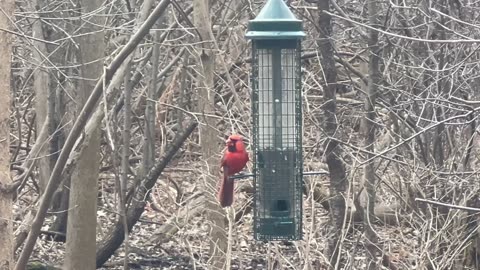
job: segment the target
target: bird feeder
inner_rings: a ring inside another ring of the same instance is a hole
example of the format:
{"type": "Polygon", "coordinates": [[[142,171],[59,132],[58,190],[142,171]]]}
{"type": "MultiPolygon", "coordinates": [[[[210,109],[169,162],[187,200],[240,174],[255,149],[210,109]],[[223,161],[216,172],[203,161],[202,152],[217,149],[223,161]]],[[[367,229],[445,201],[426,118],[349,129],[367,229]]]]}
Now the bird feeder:
{"type": "Polygon", "coordinates": [[[248,30],[246,37],[252,40],[252,72],[251,76],[252,92],[253,140],[254,185],[255,189],[254,202],[254,235],[256,240],[298,240],[302,238],[302,182],[303,170],[302,147],[302,113],[301,90],[301,40],[305,35],[302,29],[302,22],[295,17],[283,0],[269,0],[255,19],[249,21],[248,30]]]}

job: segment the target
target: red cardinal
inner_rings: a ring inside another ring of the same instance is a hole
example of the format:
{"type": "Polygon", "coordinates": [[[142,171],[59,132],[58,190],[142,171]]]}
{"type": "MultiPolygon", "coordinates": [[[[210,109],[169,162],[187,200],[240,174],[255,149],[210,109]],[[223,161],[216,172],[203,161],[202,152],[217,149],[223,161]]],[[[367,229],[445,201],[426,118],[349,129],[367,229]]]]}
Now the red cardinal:
{"type": "Polygon", "coordinates": [[[218,199],[222,207],[231,206],[233,202],[234,184],[234,180],[228,178],[231,176],[241,171],[249,160],[248,154],[245,149],[245,146],[243,142],[243,138],[239,135],[231,135],[226,142],[226,150],[224,155],[221,161],[221,166],[223,169],[223,178],[218,195],[218,199]]]}

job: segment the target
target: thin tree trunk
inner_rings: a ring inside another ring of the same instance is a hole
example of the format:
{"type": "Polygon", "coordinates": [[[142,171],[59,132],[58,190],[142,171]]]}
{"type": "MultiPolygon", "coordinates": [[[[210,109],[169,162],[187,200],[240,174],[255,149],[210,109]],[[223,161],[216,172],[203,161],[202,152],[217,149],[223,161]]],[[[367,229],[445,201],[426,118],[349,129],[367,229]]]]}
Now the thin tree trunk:
{"type": "MultiPolygon", "coordinates": [[[[144,116],[145,122],[145,132],[143,149],[142,164],[140,175],[144,176],[152,166],[155,158],[155,147],[156,137],[155,132],[156,110],[156,93],[158,85],[157,80],[159,64],[160,52],[161,35],[159,31],[156,31],[153,35],[154,41],[151,62],[152,67],[150,81],[146,91],[145,112],[144,116]]],[[[163,26],[164,16],[161,17],[156,23],[157,28],[161,28],[163,26]]],[[[151,200],[151,194],[148,199],[151,200]]],[[[162,146],[161,150],[164,150],[162,146]]]]}
{"type": "MultiPolygon", "coordinates": [[[[143,155],[142,159],[143,171],[145,174],[150,169],[153,163],[155,155],[155,119],[156,113],[155,100],[154,100],[157,87],[157,77],[159,64],[160,50],[160,44],[157,43],[160,41],[160,34],[157,30],[154,35],[154,41],[152,57],[152,69],[150,81],[149,86],[147,90],[147,97],[145,111],[145,135],[143,149],[143,155]]],[[[158,21],[156,25],[159,25],[158,21]]]]}
{"type": "MultiPolygon", "coordinates": [[[[364,245],[367,253],[367,269],[371,270],[375,270],[379,268],[378,258],[380,249],[378,247],[378,237],[373,227],[375,219],[375,201],[376,197],[375,188],[375,162],[371,160],[374,156],[375,130],[375,109],[376,99],[380,77],[379,64],[379,59],[378,32],[374,30],[369,29],[368,45],[369,49],[369,61],[367,95],[365,101],[365,111],[366,115],[363,121],[363,134],[365,150],[367,151],[366,158],[371,161],[365,164],[364,169],[364,185],[366,193],[366,197],[363,201],[364,205],[362,205],[364,218],[363,219],[365,234],[365,241],[364,245]]],[[[369,22],[372,27],[379,27],[379,11],[376,0],[368,0],[368,12],[369,22]]]]}
{"type": "MultiPolygon", "coordinates": [[[[43,125],[47,118],[50,98],[49,98],[53,88],[50,84],[50,76],[47,69],[41,64],[44,60],[44,56],[48,55],[47,47],[45,43],[37,41],[32,42],[36,48],[32,53],[37,63],[39,64],[33,75],[33,83],[35,94],[35,108],[37,137],[43,125]]],[[[38,182],[40,190],[40,194],[42,194],[46,186],[50,175],[51,167],[50,157],[49,153],[50,147],[42,147],[38,164],[39,175],[38,176],[38,182]]],[[[39,16],[32,22],[32,36],[41,40],[45,39],[43,32],[42,23],[39,16]]],[[[34,6],[38,6],[38,1],[32,1],[31,10],[34,11],[34,6]]],[[[49,118],[51,122],[54,119],[49,118]]],[[[49,145],[50,145],[50,142],[45,142],[49,145]]]]}
{"type": "MultiPolygon", "coordinates": [[[[12,181],[10,173],[10,154],[9,150],[10,144],[10,132],[9,117],[11,81],[11,52],[12,40],[11,35],[4,31],[0,31],[0,52],[1,62],[3,66],[0,70],[0,269],[5,270],[13,269],[14,264],[13,257],[13,251],[12,196],[14,194],[1,188],[11,184],[12,181]]],[[[3,13],[0,17],[0,28],[5,29],[12,29],[11,20],[13,20],[14,0],[1,0],[0,7],[3,13]]]]}
{"type": "MultiPolygon", "coordinates": [[[[54,165],[57,159],[59,150],[63,147],[65,133],[67,135],[71,127],[70,121],[75,118],[75,110],[69,109],[75,103],[71,98],[75,90],[65,79],[66,73],[70,73],[71,69],[65,68],[72,60],[72,55],[65,46],[54,47],[46,45],[47,51],[41,56],[44,64],[48,64],[49,68],[48,87],[48,101],[44,104],[48,106],[46,110],[49,118],[48,129],[48,134],[53,136],[45,153],[49,154],[49,161],[44,161],[44,165],[48,163],[49,168],[39,168],[48,172],[48,178],[49,178],[54,165]],[[61,125],[61,129],[57,130],[61,125]]],[[[51,209],[55,213],[55,220],[53,224],[50,228],[54,231],[60,233],[53,236],[53,240],[64,242],[67,229],[70,189],[71,173],[63,178],[61,187],[54,193],[51,209]]],[[[43,35],[46,40],[52,41],[65,38],[65,34],[73,30],[72,24],[60,22],[56,23],[57,27],[65,28],[65,32],[61,31],[49,31],[52,25],[46,22],[50,18],[55,18],[63,16],[62,11],[57,9],[50,5],[48,0],[34,0],[32,4],[32,10],[36,11],[39,18],[37,22],[39,29],[39,34],[43,35]],[[46,7],[45,13],[40,7],[46,7]]],[[[44,185],[48,184],[49,179],[46,179],[44,185]]]]}
{"type": "Polygon", "coordinates": [[[213,49],[214,45],[212,39],[209,0],[194,0],[194,23],[200,36],[200,44],[197,48],[198,56],[198,75],[197,84],[199,97],[198,98],[198,110],[202,115],[201,119],[203,123],[200,127],[200,144],[202,147],[202,154],[203,158],[206,163],[205,169],[206,179],[204,187],[207,195],[206,202],[206,208],[211,221],[210,238],[210,269],[224,269],[226,264],[226,256],[228,242],[225,227],[225,214],[220,207],[214,196],[216,184],[217,180],[213,177],[219,170],[215,154],[218,149],[215,138],[216,138],[215,129],[216,124],[214,119],[207,116],[214,114],[214,69],[215,57],[213,49]]]}
{"type": "MultiPolygon", "coordinates": [[[[95,257],[96,247],[96,229],[97,183],[99,171],[100,153],[100,130],[98,127],[94,132],[88,146],[81,150],[78,163],[72,174],[70,190],[69,215],[67,223],[67,231],[66,254],[64,265],[65,269],[87,269],[96,269],[96,263],[95,257]]],[[[79,83],[77,97],[77,101],[79,105],[78,112],[87,100],[95,85],[96,81],[102,72],[103,67],[104,45],[104,34],[98,26],[103,25],[102,14],[94,14],[88,17],[90,22],[85,24],[83,33],[88,33],[78,38],[79,49],[78,58],[80,65],[81,63],[80,72],[82,78],[79,83]]],[[[80,3],[82,14],[88,14],[97,10],[102,4],[101,0],[82,0],[80,3]]]]}
{"type": "Polygon", "coordinates": [[[119,207],[120,219],[123,225],[124,229],[124,270],[128,269],[129,240],[129,235],[127,219],[126,212],[126,195],[128,183],[128,175],[130,167],[129,159],[130,153],[130,143],[131,135],[130,131],[131,127],[131,118],[132,114],[131,110],[132,92],[132,86],[130,81],[131,75],[130,71],[128,69],[125,76],[124,89],[124,124],[122,134],[123,140],[123,144],[121,160],[122,161],[121,168],[121,178],[120,184],[118,189],[119,197],[119,207]]]}
{"type": "MultiPolygon", "coordinates": [[[[344,263],[341,259],[342,241],[342,234],[344,231],[344,222],[346,206],[345,198],[348,181],[346,177],[345,167],[343,163],[340,159],[341,151],[338,145],[338,141],[327,139],[325,147],[325,156],[330,175],[330,192],[331,196],[330,203],[330,214],[334,236],[329,239],[327,251],[330,263],[332,269],[341,269],[344,263]]],[[[332,137],[338,135],[337,126],[336,106],[337,76],[337,71],[335,66],[333,40],[331,39],[332,33],[332,27],[331,16],[324,12],[330,10],[330,0],[318,0],[319,17],[318,22],[320,39],[317,43],[320,53],[320,59],[324,74],[323,83],[324,96],[325,102],[323,106],[324,112],[324,128],[327,135],[332,137]]]]}

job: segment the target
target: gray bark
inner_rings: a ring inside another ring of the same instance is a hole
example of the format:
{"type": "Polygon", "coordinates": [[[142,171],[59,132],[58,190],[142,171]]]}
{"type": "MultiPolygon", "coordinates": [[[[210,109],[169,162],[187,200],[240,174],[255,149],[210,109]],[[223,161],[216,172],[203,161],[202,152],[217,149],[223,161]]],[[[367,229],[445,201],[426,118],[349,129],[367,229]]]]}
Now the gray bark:
{"type": "MultiPolygon", "coordinates": [[[[344,231],[346,204],[345,200],[348,183],[346,176],[345,167],[341,159],[341,151],[336,140],[327,139],[325,147],[325,156],[330,175],[330,192],[331,196],[330,201],[330,216],[334,232],[334,236],[329,239],[328,247],[327,251],[330,263],[332,269],[341,269],[343,264],[341,259],[342,241],[342,234],[344,231]]],[[[317,43],[319,48],[321,65],[323,69],[324,76],[322,86],[324,93],[325,104],[323,105],[324,113],[324,131],[331,137],[338,136],[336,111],[337,71],[335,65],[333,41],[331,38],[332,34],[332,27],[331,16],[322,11],[330,11],[330,0],[318,0],[319,15],[318,22],[320,39],[317,43]]]]}
{"type": "MultiPolygon", "coordinates": [[[[50,77],[47,69],[42,65],[45,56],[48,55],[47,47],[45,43],[37,41],[32,41],[33,45],[38,49],[33,50],[33,55],[36,61],[39,65],[33,75],[33,83],[35,94],[35,108],[37,137],[43,125],[47,119],[48,111],[49,92],[51,92],[50,77]]],[[[50,155],[49,154],[50,147],[43,147],[41,151],[38,163],[38,171],[39,169],[38,182],[41,194],[43,193],[48,181],[51,169],[50,155]]],[[[45,39],[43,32],[42,23],[39,17],[32,22],[32,36],[39,39],[45,39]]],[[[37,1],[34,1],[35,5],[38,5],[37,1]]]]}
{"type": "MultiPolygon", "coordinates": [[[[78,163],[72,174],[70,187],[69,216],[67,223],[67,232],[66,253],[64,265],[65,269],[83,269],[87,270],[96,268],[95,254],[96,250],[96,223],[97,191],[97,183],[99,171],[100,153],[100,129],[96,128],[87,147],[83,148],[80,154],[78,163]]],[[[82,8],[82,14],[87,14],[93,12],[94,14],[85,18],[89,23],[84,24],[83,33],[88,33],[78,38],[79,50],[77,55],[78,61],[81,65],[80,70],[81,79],[78,85],[77,100],[79,107],[77,111],[80,111],[82,106],[86,102],[94,87],[97,80],[102,73],[104,50],[104,33],[97,27],[103,25],[102,15],[94,12],[99,8],[102,2],[98,0],[84,0],[79,3],[82,8]]]]}
{"type": "MultiPolygon", "coordinates": [[[[380,250],[378,247],[378,236],[373,228],[375,219],[376,180],[375,171],[375,163],[372,159],[374,155],[375,150],[374,146],[375,142],[375,111],[376,97],[378,93],[378,86],[380,79],[379,63],[380,59],[379,55],[378,36],[378,32],[370,29],[368,39],[369,55],[369,59],[367,95],[365,101],[365,112],[366,116],[363,120],[363,136],[365,148],[368,152],[365,157],[371,161],[365,164],[364,169],[364,188],[366,192],[366,199],[362,205],[364,218],[363,219],[365,234],[365,241],[364,245],[367,253],[367,269],[372,270],[379,269],[379,263],[378,259],[380,250]]],[[[368,0],[368,12],[369,24],[374,27],[379,27],[379,9],[376,0],[368,0]]]]}
{"type": "MultiPolygon", "coordinates": [[[[12,179],[10,173],[10,153],[9,149],[10,143],[10,130],[9,119],[10,97],[11,66],[12,40],[11,35],[4,31],[0,31],[0,56],[3,67],[0,71],[0,269],[5,270],[13,269],[14,262],[13,259],[13,249],[12,198],[13,193],[5,191],[1,187],[12,184],[12,179]]],[[[0,28],[5,29],[12,29],[10,18],[13,18],[14,4],[13,0],[0,1],[0,7],[4,13],[0,18],[0,28]]]]}
{"type": "MultiPolygon", "coordinates": [[[[143,172],[147,172],[151,167],[153,163],[155,155],[155,118],[156,112],[155,101],[157,85],[157,77],[159,64],[160,50],[160,44],[157,43],[161,41],[161,33],[157,31],[154,35],[154,41],[152,57],[152,68],[150,81],[149,86],[147,90],[147,97],[145,109],[145,137],[144,141],[142,162],[143,166],[143,172]]],[[[156,25],[159,26],[162,24],[158,21],[156,25]]]]}
{"type": "Polygon", "coordinates": [[[197,70],[200,75],[197,80],[198,94],[198,111],[202,114],[201,121],[205,124],[200,126],[200,143],[202,147],[202,154],[205,161],[205,190],[207,195],[206,202],[206,208],[211,221],[210,238],[210,269],[225,269],[228,259],[226,256],[228,245],[224,212],[220,207],[214,195],[217,180],[212,176],[215,176],[219,170],[217,157],[215,155],[218,149],[215,138],[215,131],[216,121],[208,116],[214,114],[214,73],[215,63],[214,46],[212,38],[209,0],[194,0],[194,24],[199,34],[201,43],[197,48],[198,58],[197,70]]]}
{"type": "Polygon", "coordinates": [[[130,145],[131,135],[130,131],[131,127],[131,118],[132,114],[131,110],[132,94],[132,86],[130,81],[131,75],[130,70],[127,69],[124,85],[124,122],[122,134],[123,139],[123,143],[121,159],[121,171],[120,184],[118,185],[119,201],[119,206],[120,220],[122,221],[124,228],[124,254],[124,269],[128,269],[129,240],[129,235],[127,219],[126,212],[126,195],[128,183],[128,177],[130,169],[129,157],[130,155],[130,145]]]}

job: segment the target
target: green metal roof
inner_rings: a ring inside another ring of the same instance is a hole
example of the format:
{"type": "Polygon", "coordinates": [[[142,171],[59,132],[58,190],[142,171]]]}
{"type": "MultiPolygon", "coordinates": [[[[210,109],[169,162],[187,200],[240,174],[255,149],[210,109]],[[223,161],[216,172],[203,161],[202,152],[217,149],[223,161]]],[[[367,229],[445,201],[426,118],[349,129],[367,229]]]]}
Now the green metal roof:
{"type": "Polygon", "coordinates": [[[302,21],[297,19],[288,7],[283,0],[268,0],[267,2],[255,19],[249,21],[248,30],[245,37],[252,39],[298,39],[304,37],[305,33],[303,32],[302,21]]]}

